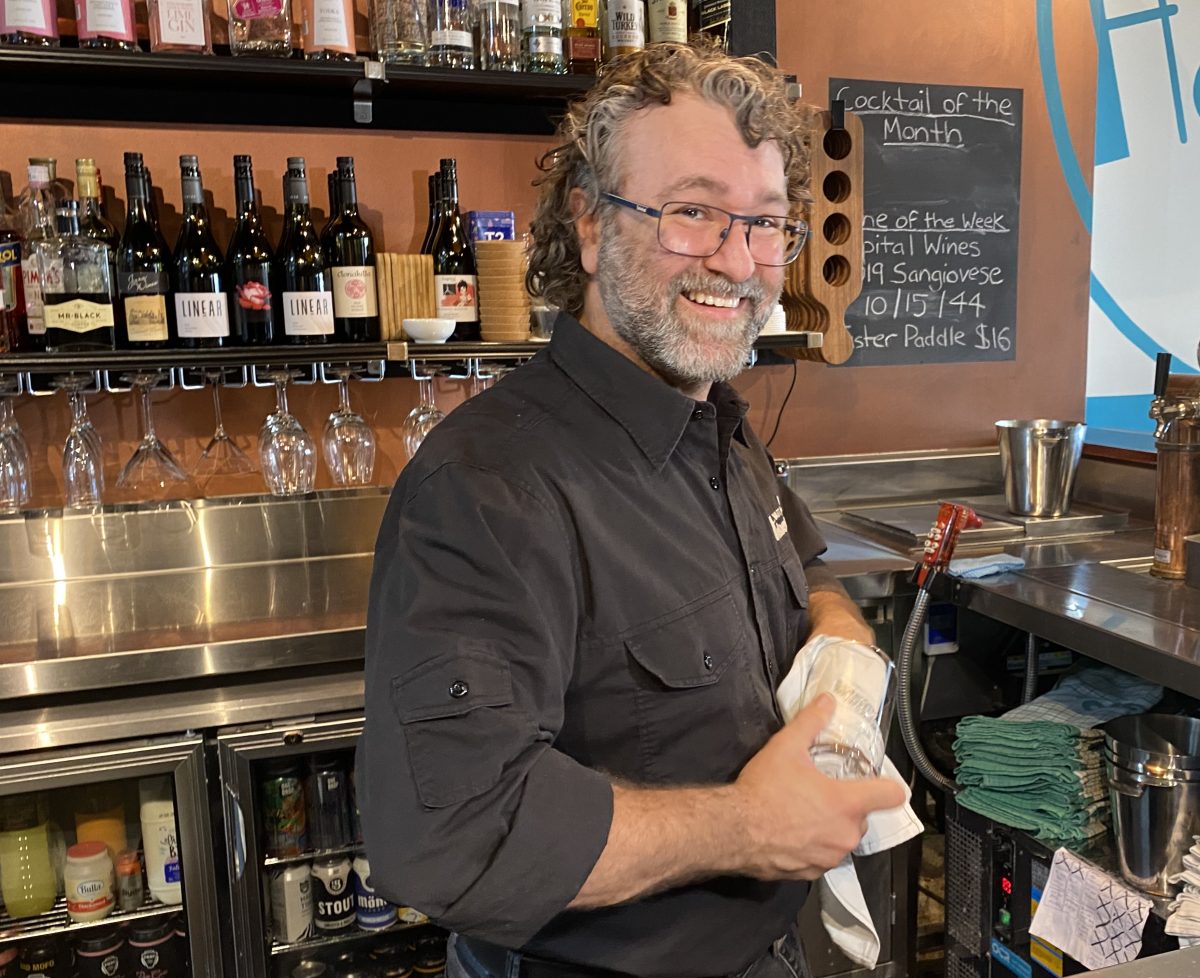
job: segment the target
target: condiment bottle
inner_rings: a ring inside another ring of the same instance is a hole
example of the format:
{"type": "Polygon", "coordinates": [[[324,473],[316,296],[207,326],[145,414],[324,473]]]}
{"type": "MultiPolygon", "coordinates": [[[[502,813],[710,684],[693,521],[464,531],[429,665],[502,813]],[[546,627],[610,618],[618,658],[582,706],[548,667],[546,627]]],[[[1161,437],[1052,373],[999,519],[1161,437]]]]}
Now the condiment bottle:
{"type": "Polygon", "coordinates": [[[67,912],[73,921],[82,922],[98,920],[111,914],[115,906],[114,866],[106,844],[99,840],[79,843],[68,848],[64,872],[67,912]]]}

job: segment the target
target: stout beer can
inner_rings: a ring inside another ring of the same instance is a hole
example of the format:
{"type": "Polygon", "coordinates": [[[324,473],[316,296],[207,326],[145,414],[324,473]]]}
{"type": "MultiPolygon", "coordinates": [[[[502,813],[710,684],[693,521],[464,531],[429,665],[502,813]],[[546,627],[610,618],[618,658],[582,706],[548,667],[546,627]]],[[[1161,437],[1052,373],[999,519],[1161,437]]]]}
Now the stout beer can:
{"type": "Polygon", "coordinates": [[[312,867],[314,922],[317,932],[325,934],[340,932],[353,926],[355,919],[355,906],[353,889],[350,883],[351,865],[350,860],[343,856],[315,860],[312,867]]]}

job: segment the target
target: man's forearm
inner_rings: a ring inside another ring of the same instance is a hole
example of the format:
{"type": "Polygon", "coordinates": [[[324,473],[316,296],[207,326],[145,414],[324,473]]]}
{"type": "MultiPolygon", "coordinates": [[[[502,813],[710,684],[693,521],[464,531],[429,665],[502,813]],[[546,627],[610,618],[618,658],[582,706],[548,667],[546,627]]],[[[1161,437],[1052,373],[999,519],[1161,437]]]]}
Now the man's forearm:
{"type": "Polygon", "coordinates": [[[809,609],[812,635],[822,634],[850,639],[867,644],[874,644],[876,640],[874,630],[866,623],[857,607],[842,588],[810,590],[809,609]]]}
{"type": "Polygon", "coordinates": [[[644,789],[613,785],[613,815],[608,841],[585,883],[570,905],[570,909],[589,909],[623,903],[698,879],[736,872],[739,868],[739,853],[744,845],[744,819],[739,815],[737,794],[731,786],[660,789],[644,789]]]}

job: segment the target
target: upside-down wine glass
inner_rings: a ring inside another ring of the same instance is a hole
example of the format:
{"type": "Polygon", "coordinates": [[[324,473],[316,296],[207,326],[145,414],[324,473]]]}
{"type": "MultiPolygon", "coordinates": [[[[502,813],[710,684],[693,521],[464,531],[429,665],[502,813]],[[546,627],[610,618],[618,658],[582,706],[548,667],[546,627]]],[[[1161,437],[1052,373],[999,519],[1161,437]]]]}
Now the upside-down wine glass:
{"type": "Polygon", "coordinates": [[[241,475],[254,472],[257,468],[254,462],[233,440],[226,431],[223,424],[220,394],[220,389],[224,382],[224,376],[222,370],[211,370],[204,373],[205,379],[212,386],[215,427],[214,433],[204,449],[196,466],[195,475],[202,482],[206,482],[217,476],[226,475],[241,475]]]}
{"type": "Polygon", "coordinates": [[[419,403],[409,414],[402,425],[403,437],[407,458],[412,459],[430,430],[444,419],[445,415],[436,405],[434,398],[433,376],[419,377],[419,403]]]}
{"type": "Polygon", "coordinates": [[[323,431],[322,442],[326,463],[336,483],[340,486],[360,486],[370,484],[373,475],[376,447],[376,440],[373,432],[362,417],[351,409],[349,399],[349,384],[354,373],[345,369],[337,369],[334,374],[339,377],[339,407],[330,414],[323,431]]]}
{"type": "Polygon", "coordinates": [[[67,392],[72,421],[63,450],[63,469],[66,507],[71,508],[91,508],[101,505],[105,487],[102,447],[100,436],[88,416],[83,390],[93,383],[89,376],[70,375],[56,378],[53,385],[67,392]]]}
{"type": "Polygon", "coordinates": [[[161,491],[188,483],[188,476],[164,443],[157,437],[153,422],[150,393],[163,375],[158,372],[146,372],[122,376],[122,380],[132,385],[138,401],[142,433],[142,439],[126,464],[117,480],[117,485],[123,489],[161,491]]]}
{"type": "Polygon", "coordinates": [[[286,386],[293,376],[290,371],[267,371],[266,376],[274,382],[276,397],[276,411],[268,415],[259,431],[259,455],[266,484],[273,495],[286,497],[313,492],[315,479],[316,453],[314,441],[304,427],[288,410],[286,386]]]}
{"type": "Polygon", "coordinates": [[[0,513],[7,514],[17,513],[28,504],[31,494],[30,457],[28,445],[13,415],[11,399],[17,395],[15,385],[7,384],[0,388],[0,513]]]}

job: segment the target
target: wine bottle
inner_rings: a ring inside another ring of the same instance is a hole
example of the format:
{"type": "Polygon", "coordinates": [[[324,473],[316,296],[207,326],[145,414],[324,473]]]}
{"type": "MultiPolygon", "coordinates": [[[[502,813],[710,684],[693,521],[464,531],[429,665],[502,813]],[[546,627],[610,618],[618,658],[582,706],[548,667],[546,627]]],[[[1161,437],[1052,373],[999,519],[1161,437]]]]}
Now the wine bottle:
{"type": "Polygon", "coordinates": [[[115,226],[108,220],[103,209],[100,175],[93,158],[76,159],[76,185],[79,202],[79,217],[81,234],[102,240],[115,252],[119,239],[115,226]]]}
{"type": "Polygon", "coordinates": [[[247,155],[234,156],[235,188],[237,219],[227,252],[227,267],[232,334],[238,343],[246,345],[268,345],[276,340],[277,300],[273,293],[273,255],[262,223],[255,192],[251,157],[247,155]]]}
{"type": "Polygon", "coordinates": [[[180,161],[184,217],[175,249],[172,283],[177,334],[180,346],[191,349],[219,347],[229,344],[230,331],[223,258],[212,233],[209,216],[204,202],[202,182],[197,157],[193,155],[182,155],[180,161]]]}
{"type": "Polygon", "coordinates": [[[480,328],[478,314],[476,266],[473,251],[458,208],[456,160],[444,158],[441,171],[444,205],[432,247],[437,308],[439,317],[452,319],[456,323],[452,339],[458,341],[480,340],[480,328]]]}
{"type": "Polygon", "coordinates": [[[419,252],[421,254],[431,254],[431,247],[436,231],[442,203],[442,199],[440,183],[440,173],[433,173],[428,176],[429,214],[428,222],[419,252]]]}
{"type": "Polygon", "coordinates": [[[329,204],[328,217],[321,231],[321,237],[323,241],[340,215],[340,205],[338,194],[337,170],[335,169],[327,173],[327,192],[329,204]]]}
{"type": "Polygon", "coordinates": [[[132,349],[156,349],[171,345],[173,307],[168,306],[170,251],[151,210],[148,178],[141,153],[126,152],[124,158],[128,207],[126,220],[117,255],[118,286],[124,313],[124,332],[118,336],[119,346],[132,349]]]}
{"type": "Polygon", "coordinates": [[[304,157],[290,157],[284,180],[285,215],[283,232],[277,250],[279,271],[282,283],[282,314],[285,342],[302,344],[325,343],[334,332],[335,327],[331,278],[311,215],[309,193],[304,157]]]}
{"type": "Polygon", "coordinates": [[[362,342],[378,342],[380,335],[375,277],[375,256],[372,234],[358,212],[354,164],[353,157],[337,157],[337,199],[339,210],[336,218],[327,228],[322,242],[327,264],[331,273],[336,336],[343,341],[362,342]]]}
{"type": "Polygon", "coordinates": [[[67,200],[59,208],[57,222],[58,236],[39,241],[36,248],[41,280],[46,348],[48,352],[101,351],[115,349],[116,303],[116,274],[112,251],[106,242],[81,234],[77,201],[67,200]]]}

